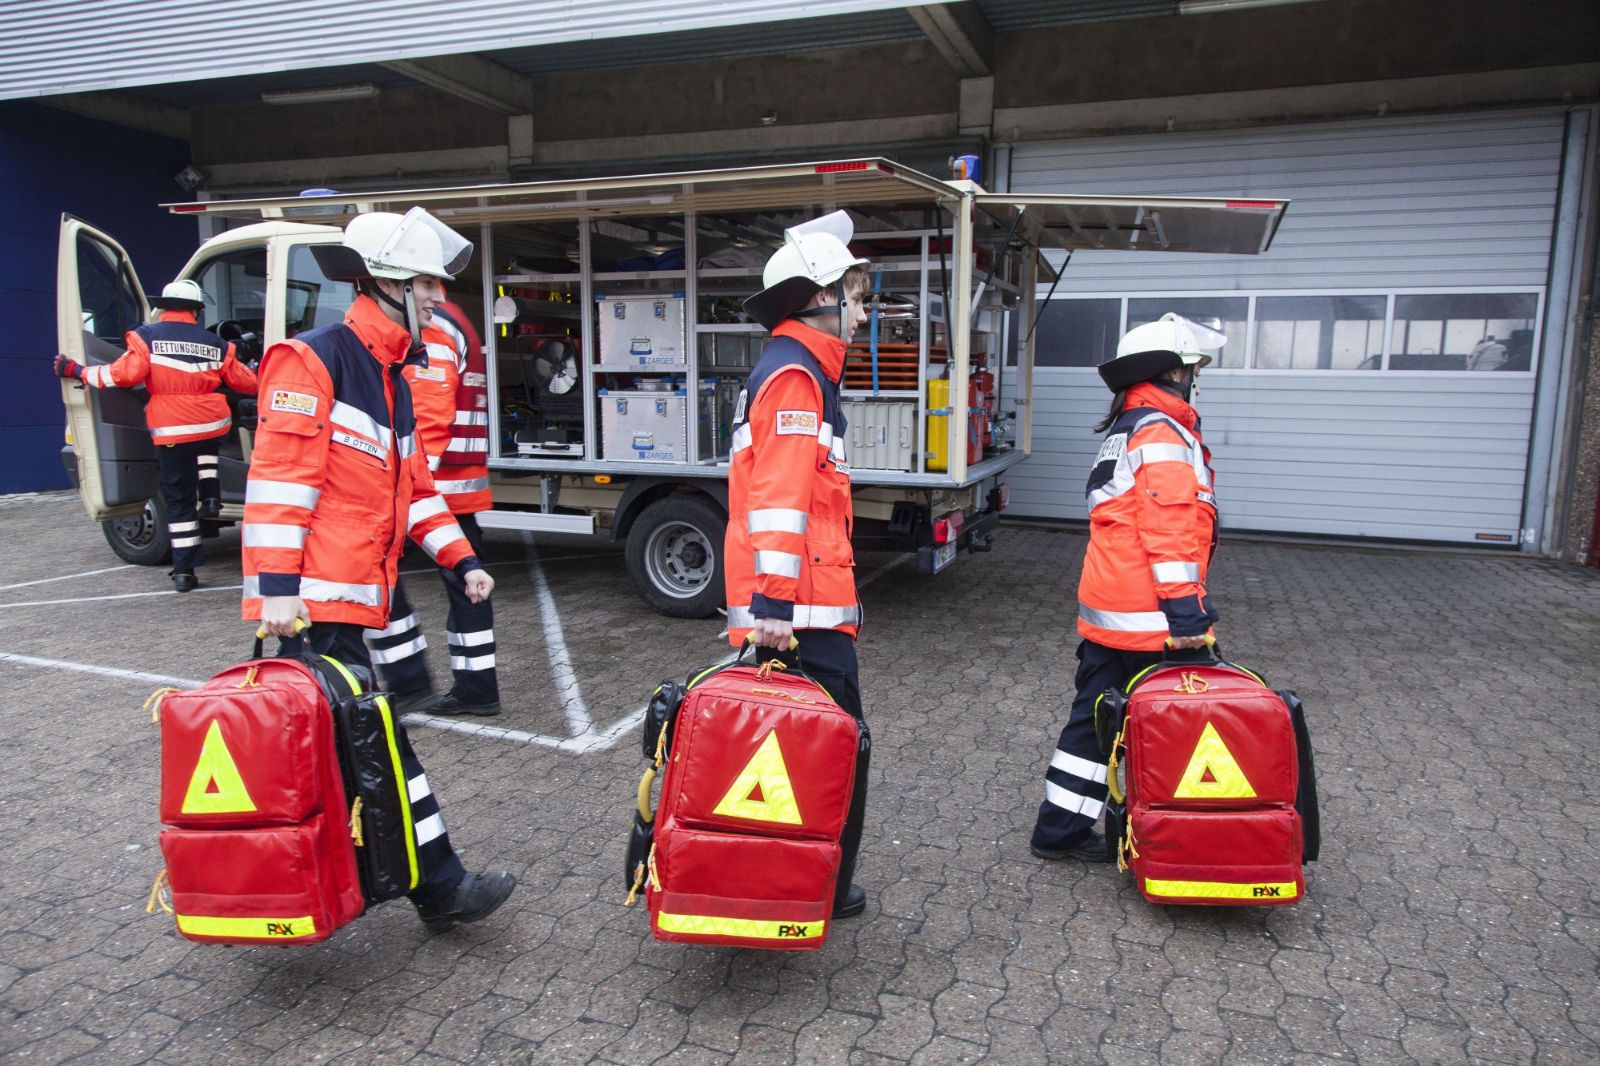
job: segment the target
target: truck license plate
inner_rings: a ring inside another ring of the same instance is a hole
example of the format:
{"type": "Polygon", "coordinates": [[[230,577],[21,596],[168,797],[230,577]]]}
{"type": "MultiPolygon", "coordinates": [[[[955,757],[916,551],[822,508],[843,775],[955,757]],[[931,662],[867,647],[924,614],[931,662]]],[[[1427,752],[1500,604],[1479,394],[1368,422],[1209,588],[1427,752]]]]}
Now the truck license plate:
{"type": "Polygon", "coordinates": [[[956,557],[958,544],[952,542],[936,547],[933,553],[933,565],[932,572],[937,574],[953,562],[956,557]]]}

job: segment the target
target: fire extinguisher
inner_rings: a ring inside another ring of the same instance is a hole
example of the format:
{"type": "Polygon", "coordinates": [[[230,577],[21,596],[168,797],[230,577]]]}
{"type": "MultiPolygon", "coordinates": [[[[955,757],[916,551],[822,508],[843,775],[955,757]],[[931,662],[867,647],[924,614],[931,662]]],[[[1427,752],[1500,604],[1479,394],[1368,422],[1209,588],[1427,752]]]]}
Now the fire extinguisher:
{"type": "Polygon", "coordinates": [[[986,450],[992,448],[994,444],[993,434],[996,398],[995,376],[985,368],[979,370],[973,377],[978,390],[974,398],[974,407],[982,409],[981,421],[982,425],[981,445],[986,450]]]}

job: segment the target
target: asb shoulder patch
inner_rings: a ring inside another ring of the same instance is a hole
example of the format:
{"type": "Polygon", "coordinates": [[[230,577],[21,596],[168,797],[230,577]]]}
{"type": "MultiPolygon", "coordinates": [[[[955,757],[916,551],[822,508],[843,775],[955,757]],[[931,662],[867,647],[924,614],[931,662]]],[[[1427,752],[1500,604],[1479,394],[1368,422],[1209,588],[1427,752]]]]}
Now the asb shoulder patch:
{"type": "Polygon", "coordinates": [[[273,391],[268,409],[275,412],[294,413],[309,416],[315,416],[319,399],[314,395],[281,389],[273,391]]]}
{"type": "Polygon", "coordinates": [[[776,413],[775,430],[777,435],[794,435],[817,436],[820,419],[815,412],[799,410],[780,410],[776,413]]]}

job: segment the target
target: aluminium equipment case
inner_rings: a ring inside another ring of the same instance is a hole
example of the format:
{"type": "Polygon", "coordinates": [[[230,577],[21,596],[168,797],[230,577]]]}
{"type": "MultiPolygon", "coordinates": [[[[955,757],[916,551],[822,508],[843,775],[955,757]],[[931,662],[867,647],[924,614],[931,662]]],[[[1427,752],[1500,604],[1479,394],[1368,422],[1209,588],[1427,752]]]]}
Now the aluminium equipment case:
{"type": "Polygon", "coordinates": [[[1303,707],[1293,692],[1271,690],[1257,674],[1204,652],[1197,656],[1176,653],[1133,678],[1124,690],[1107,690],[1096,702],[1096,727],[1102,750],[1108,756],[1106,838],[1121,867],[1131,870],[1140,891],[1150,902],[1210,905],[1291,905],[1304,896],[1303,863],[1316,859],[1320,844],[1313,757],[1303,707]],[[1119,763],[1126,783],[1118,782],[1119,763]]]}
{"type": "Polygon", "coordinates": [[[192,941],[238,944],[314,943],[363,913],[367,905],[404,894],[417,886],[419,875],[406,783],[399,756],[398,725],[383,694],[370,691],[370,676],[325,656],[299,658],[256,658],[225,669],[197,690],[167,692],[157,706],[161,743],[160,838],[178,931],[192,941]]]}

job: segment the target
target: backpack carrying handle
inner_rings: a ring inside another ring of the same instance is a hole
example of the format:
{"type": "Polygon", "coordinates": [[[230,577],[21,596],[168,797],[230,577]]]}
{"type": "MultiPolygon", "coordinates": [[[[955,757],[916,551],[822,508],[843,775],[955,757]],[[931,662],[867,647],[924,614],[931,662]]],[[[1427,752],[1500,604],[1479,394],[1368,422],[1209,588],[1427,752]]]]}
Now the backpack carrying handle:
{"type": "MultiPolygon", "coordinates": [[[[255,632],[251,660],[263,658],[264,642],[268,635],[264,624],[258,626],[255,632]]],[[[294,634],[297,638],[310,625],[297,616],[294,621],[294,634]]]]}
{"type": "Polygon", "coordinates": [[[1208,634],[1206,644],[1199,648],[1188,648],[1180,649],[1173,646],[1170,637],[1164,642],[1162,653],[1163,663],[1210,664],[1223,662],[1222,651],[1215,637],[1208,634]]]}

